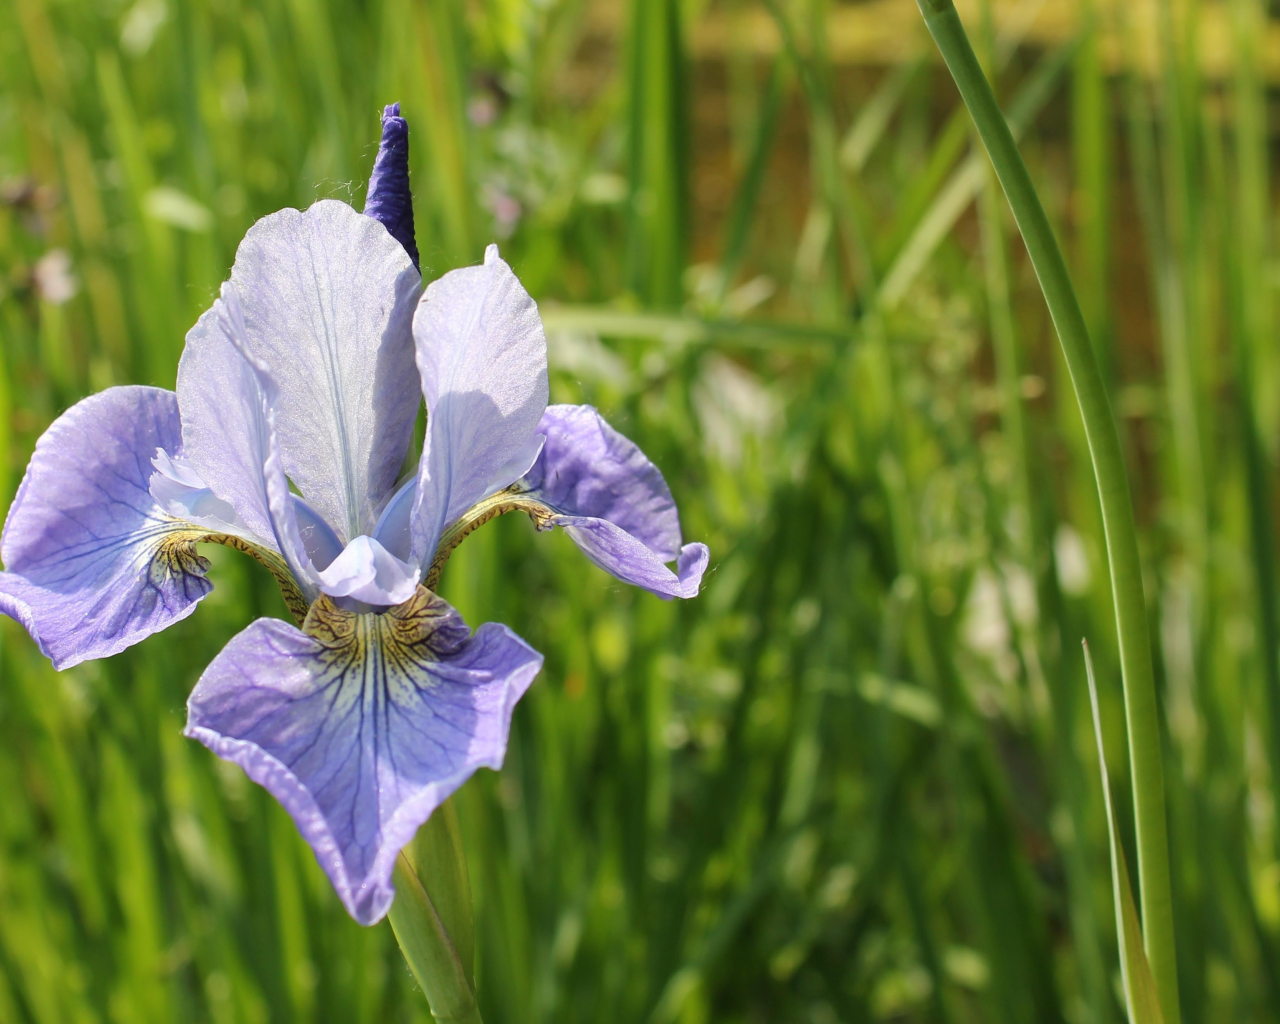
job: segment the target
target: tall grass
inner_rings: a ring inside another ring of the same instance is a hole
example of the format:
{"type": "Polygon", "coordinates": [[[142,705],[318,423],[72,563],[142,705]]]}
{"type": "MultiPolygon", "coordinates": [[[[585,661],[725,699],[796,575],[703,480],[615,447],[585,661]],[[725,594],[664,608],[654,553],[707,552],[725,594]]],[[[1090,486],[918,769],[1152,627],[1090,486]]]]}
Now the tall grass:
{"type": "MultiPolygon", "coordinates": [[[[381,104],[398,98],[409,118],[420,249],[428,276],[477,259],[494,238],[541,303],[552,341],[552,400],[593,402],[666,470],[689,536],[711,544],[714,569],[697,601],[668,605],[587,568],[569,542],[506,516],[467,539],[441,586],[471,623],[501,619],[548,655],[545,671],[517,711],[507,767],[468,782],[457,800],[477,901],[477,984],[486,1021],[1120,1021],[1107,832],[1079,638],[1091,641],[1114,792],[1127,792],[1123,702],[1103,537],[1083,430],[1032,272],[950,80],[934,62],[914,4],[603,2],[224,0],[9,0],[0,27],[0,505],[8,506],[37,435],[68,404],[114,382],[172,386],[184,333],[210,301],[254,218],[325,195],[362,201],[381,104]],[[67,253],[76,293],[60,292],[57,250],[67,253]]],[[[962,9],[1066,251],[1114,408],[1135,500],[1163,739],[1183,1015],[1191,1023],[1280,1020],[1280,680],[1275,491],[1280,422],[1266,8],[1259,0],[1155,5],[992,3],[962,9]]],[[[269,576],[253,563],[213,549],[215,591],[190,620],[113,659],[55,674],[13,622],[0,621],[0,1022],[380,1022],[430,1019],[386,925],[364,930],[349,921],[285,813],[261,791],[180,736],[186,694],[214,653],[253,616],[285,613],[269,576]]],[[[1117,801],[1120,831],[1136,864],[1131,804],[1117,801]]]]}

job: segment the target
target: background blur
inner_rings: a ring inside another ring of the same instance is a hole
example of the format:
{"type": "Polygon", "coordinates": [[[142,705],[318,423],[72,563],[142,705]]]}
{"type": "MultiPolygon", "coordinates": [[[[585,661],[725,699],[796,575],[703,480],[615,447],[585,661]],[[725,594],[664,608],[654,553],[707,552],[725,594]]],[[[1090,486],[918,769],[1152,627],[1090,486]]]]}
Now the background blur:
{"type": "MultiPolygon", "coordinates": [[[[710,543],[713,568],[700,599],[668,604],[607,579],[560,536],[536,536],[526,518],[507,516],[469,538],[448,566],[442,589],[472,623],[504,620],[547,655],[546,669],[518,710],[506,769],[479,774],[458,797],[478,902],[480,995],[486,1022],[1112,1022],[1121,1020],[1105,826],[1079,641],[1091,640],[1120,815],[1130,828],[1123,715],[1095,494],[1075,404],[1035,282],[966,117],[909,0],[259,0],[2,0],[0,21],[0,509],[8,506],[36,437],[64,407],[114,382],[172,386],[185,332],[212,300],[245,230],[259,215],[326,196],[362,203],[383,103],[399,99],[410,122],[419,245],[427,278],[479,259],[494,238],[545,311],[555,401],[593,402],[667,472],[689,537],[710,543]]],[[[1191,1022],[1280,1020],[1280,660],[1276,560],[1280,409],[1274,152],[1280,33],[1263,0],[974,2],[962,8],[1064,242],[1121,423],[1140,520],[1163,709],[1185,1018],[1191,1022]]],[[[255,615],[285,615],[271,579],[254,562],[214,548],[214,592],[192,618],[116,658],[56,674],[12,621],[0,621],[0,1022],[427,1022],[387,924],[363,930],[349,919],[283,810],[181,732],[186,694],[216,651],[255,615]]]]}

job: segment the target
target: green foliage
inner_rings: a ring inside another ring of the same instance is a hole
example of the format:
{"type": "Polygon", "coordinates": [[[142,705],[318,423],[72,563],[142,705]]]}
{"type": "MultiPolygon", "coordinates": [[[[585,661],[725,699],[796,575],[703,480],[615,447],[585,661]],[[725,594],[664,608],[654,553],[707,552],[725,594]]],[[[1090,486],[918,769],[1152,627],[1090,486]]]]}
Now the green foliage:
{"type": "Polygon", "coordinates": [[[1084,647],[1086,672],[1098,752],[1104,803],[1107,815],[1116,921],[1116,928],[1126,1009],[1133,1024],[1163,1024],[1164,1018],[1156,986],[1144,947],[1143,926],[1137,911],[1118,823],[1112,803],[1093,667],[1086,643],[1084,647]]]}
{"type": "MultiPolygon", "coordinates": [[[[669,604],[617,584],[587,565],[570,542],[508,515],[470,536],[448,565],[441,591],[473,622],[504,620],[548,657],[545,670],[517,711],[506,769],[476,776],[456,798],[477,905],[475,978],[485,1021],[501,1022],[1120,1021],[1108,832],[1078,639],[1090,638],[1116,793],[1126,792],[1122,698],[1101,528],[1084,436],[1037,286],[951,86],[906,2],[891,70],[850,66],[843,31],[869,5],[830,3],[369,0],[7,0],[0,44],[0,506],[7,506],[37,436],[66,405],[114,382],[172,385],[184,333],[211,301],[246,228],[263,213],[330,195],[361,203],[382,103],[400,99],[410,123],[419,243],[428,276],[477,259],[494,238],[542,305],[551,336],[552,400],[593,402],[665,469],[689,536],[710,543],[714,567],[698,600],[669,604]]],[[[1169,5],[1165,24],[1095,0],[1057,43],[1019,46],[1032,3],[993,4],[988,65],[1067,253],[1115,408],[1134,491],[1161,703],[1184,1019],[1195,1024],[1280,1018],[1280,877],[1276,825],[1280,739],[1274,491],[1280,412],[1263,7],[1258,0],[1169,5]],[[1224,78],[1205,79],[1197,46],[1230,45],[1224,78]]],[[[9,620],[0,634],[0,1022],[426,1022],[428,1013],[386,923],[366,930],[350,922],[287,816],[253,784],[180,735],[186,694],[216,651],[255,615],[286,615],[269,574],[232,551],[209,549],[216,589],[191,619],[115,658],[56,674],[9,620]]],[[[1118,801],[1119,838],[1133,851],[1131,805],[1118,801]]]]}

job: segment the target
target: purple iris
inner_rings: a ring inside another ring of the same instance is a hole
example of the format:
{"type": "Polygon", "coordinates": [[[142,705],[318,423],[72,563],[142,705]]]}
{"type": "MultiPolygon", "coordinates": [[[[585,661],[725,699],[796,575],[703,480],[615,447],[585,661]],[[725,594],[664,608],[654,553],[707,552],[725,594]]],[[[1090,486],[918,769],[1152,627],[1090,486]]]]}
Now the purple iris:
{"type": "Polygon", "coordinates": [[[472,633],[455,610],[432,591],[450,551],[475,527],[503,511],[524,510],[541,529],[563,527],[596,566],[663,597],[696,595],[709,557],[704,544],[683,545],[674,501],[657,467],[588,406],[548,406],[546,344],[537,306],[492,245],[482,265],[450,272],[423,289],[415,261],[404,120],[389,106],[365,215],[336,200],[278,212],[258,221],[243,239],[221,296],[188,333],[175,392],[140,386],[115,387],[79,402],[40,438],[0,538],[0,610],[19,620],[58,669],[116,653],[188,615],[211,589],[197,543],[225,543],[257,558],[272,570],[300,627],[261,618],[232,639],[201,676],[189,700],[187,734],[240,766],[288,809],[353,918],[368,925],[382,918],[391,903],[393,859],[437,806],[480,766],[500,767],[514,706],[541,668],[543,657],[503,625],[488,623],[472,633]],[[415,472],[398,482],[422,397],[428,412],[427,441],[415,472]]]}

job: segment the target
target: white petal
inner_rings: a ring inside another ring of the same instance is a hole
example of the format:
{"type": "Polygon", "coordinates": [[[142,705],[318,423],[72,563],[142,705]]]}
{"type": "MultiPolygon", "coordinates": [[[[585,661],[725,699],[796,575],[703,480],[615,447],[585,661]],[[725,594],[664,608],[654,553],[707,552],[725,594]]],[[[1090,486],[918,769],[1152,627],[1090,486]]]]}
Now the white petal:
{"type": "Polygon", "coordinates": [[[351,541],[331,564],[318,575],[323,591],[333,597],[347,597],[370,605],[387,607],[400,604],[412,597],[417,587],[418,577],[417,567],[398,559],[370,536],[362,535],[351,541]]]}
{"type": "Polygon", "coordinates": [[[396,481],[421,399],[414,371],[411,319],[421,280],[403,247],[376,221],[339,202],[325,199],[302,212],[288,208],[262,219],[250,229],[239,247],[231,276],[243,300],[249,351],[269,368],[280,390],[278,425],[285,471],[308,501],[345,541],[371,528],[373,513],[396,481]]]}
{"type": "Polygon", "coordinates": [[[545,337],[536,304],[500,256],[495,245],[488,248],[484,265],[455,270],[429,285],[412,322],[418,365],[428,409],[428,427],[412,519],[412,557],[420,564],[430,563],[443,528],[486,494],[486,490],[508,463],[523,453],[546,406],[548,393],[545,337]]]}
{"type": "Polygon", "coordinates": [[[281,553],[308,601],[318,594],[311,565],[299,531],[281,455],[278,425],[281,398],[275,381],[265,365],[248,351],[245,318],[237,287],[231,282],[224,283],[221,297],[189,333],[179,366],[177,392],[183,432],[183,454],[192,471],[217,497],[230,506],[259,542],[281,553]]]}

